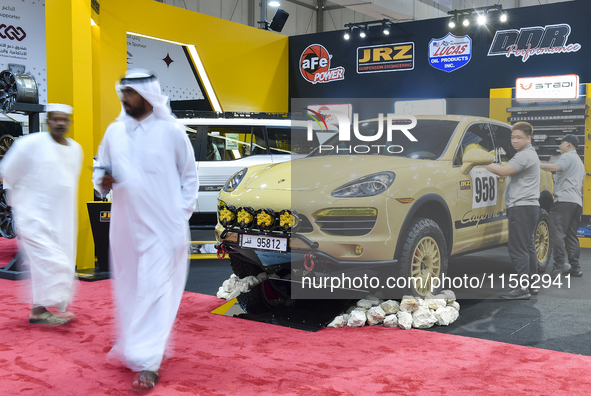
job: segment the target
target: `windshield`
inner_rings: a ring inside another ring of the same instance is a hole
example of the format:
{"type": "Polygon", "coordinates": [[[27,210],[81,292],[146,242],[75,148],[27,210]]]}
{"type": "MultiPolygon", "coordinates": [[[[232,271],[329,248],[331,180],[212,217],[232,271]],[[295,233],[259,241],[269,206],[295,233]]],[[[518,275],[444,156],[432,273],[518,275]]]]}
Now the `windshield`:
{"type": "MultiPolygon", "coordinates": [[[[396,120],[392,123],[399,127],[392,132],[392,141],[387,141],[387,128],[384,121],[381,137],[374,141],[363,141],[357,138],[351,127],[351,141],[340,141],[338,133],[325,142],[310,154],[310,156],[339,155],[376,155],[399,156],[420,159],[427,159],[431,160],[439,158],[445,149],[457,126],[459,121],[445,120],[424,120],[418,119],[415,127],[407,130],[418,141],[411,141],[399,128],[405,124],[410,124],[410,120],[396,120]]],[[[359,134],[366,137],[374,136],[378,134],[379,121],[359,122],[359,134]]]]}

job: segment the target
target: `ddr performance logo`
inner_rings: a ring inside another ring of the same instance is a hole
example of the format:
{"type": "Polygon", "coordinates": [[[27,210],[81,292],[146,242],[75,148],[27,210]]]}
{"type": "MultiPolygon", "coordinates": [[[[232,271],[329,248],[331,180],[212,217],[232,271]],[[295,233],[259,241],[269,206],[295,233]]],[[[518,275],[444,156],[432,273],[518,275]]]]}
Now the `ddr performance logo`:
{"type": "Polygon", "coordinates": [[[471,60],[472,47],[472,43],[471,39],[468,35],[459,37],[449,33],[445,37],[438,39],[432,39],[429,44],[429,62],[432,67],[447,72],[452,72],[466,65],[471,60]]]}
{"type": "Polygon", "coordinates": [[[331,69],[330,66],[332,55],[329,54],[325,47],[319,44],[312,44],[303,51],[299,63],[299,67],[302,77],[309,82],[313,84],[320,83],[324,83],[341,80],[344,80],[344,75],[345,69],[341,66],[331,69]]]}

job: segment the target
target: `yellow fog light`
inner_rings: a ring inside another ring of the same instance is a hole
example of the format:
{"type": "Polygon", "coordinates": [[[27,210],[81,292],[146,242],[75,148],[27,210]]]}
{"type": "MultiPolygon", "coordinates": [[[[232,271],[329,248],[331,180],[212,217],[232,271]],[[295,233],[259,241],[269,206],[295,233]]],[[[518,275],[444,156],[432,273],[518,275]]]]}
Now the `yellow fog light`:
{"type": "Polygon", "coordinates": [[[237,212],[237,222],[241,229],[251,229],[254,223],[254,209],[250,207],[240,207],[237,212]]]}
{"type": "Polygon", "coordinates": [[[236,210],[234,206],[230,205],[226,206],[224,206],[220,208],[218,217],[221,224],[225,227],[232,227],[234,224],[236,220],[236,210]]]}
{"type": "Polygon", "coordinates": [[[275,226],[275,214],[273,210],[269,209],[261,209],[256,212],[256,222],[259,229],[263,231],[272,231],[275,226]]]}
{"type": "Polygon", "coordinates": [[[282,210],[279,214],[279,228],[285,232],[289,232],[294,229],[297,225],[298,221],[297,215],[293,212],[289,210],[282,210]]]}
{"type": "Polygon", "coordinates": [[[354,253],[358,256],[360,256],[363,252],[363,247],[359,245],[356,245],[354,251],[354,253]]]}

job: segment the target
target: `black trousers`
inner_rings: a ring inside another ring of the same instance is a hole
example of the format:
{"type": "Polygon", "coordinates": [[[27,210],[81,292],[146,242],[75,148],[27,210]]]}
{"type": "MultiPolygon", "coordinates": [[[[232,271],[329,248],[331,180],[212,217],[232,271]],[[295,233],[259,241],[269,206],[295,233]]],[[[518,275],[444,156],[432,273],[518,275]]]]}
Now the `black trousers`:
{"type": "Polygon", "coordinates": [[[554,264],[554,268],[559,269],[563,267],[567,257],[570,264],[575,268],[579,268],[580,247],[577,232],[583,207],[575,203],[565,202],[554,202],[550,210],[551,243],[553,248],[554,264]]]}
{"type": "Polygon", "coordinates": [[[539,206],[516,206],[511,208],[507,209],[507,215],[509,222],[509,231],[508,252],[515,270],[520,280],[522,275],[526,275],[527,279],[531,276],[537,273],[537,258],[535,246],[535,237],[534,235],[539,216],[539,206]]]}

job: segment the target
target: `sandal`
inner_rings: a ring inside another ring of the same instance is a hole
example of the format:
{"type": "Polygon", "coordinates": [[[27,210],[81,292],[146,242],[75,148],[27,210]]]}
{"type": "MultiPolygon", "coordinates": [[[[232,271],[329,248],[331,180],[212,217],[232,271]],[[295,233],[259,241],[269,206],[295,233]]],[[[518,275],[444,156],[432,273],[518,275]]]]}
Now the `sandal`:
{"type": "Polygon", "coordinates": [[[45,311],[35,318],[29,317],[29,323],[41,324],[54,326],[57,325],[62,325],[68,323],[68,320],[54,314],[48,311],[45,311]]]}
{"type": "Polygon", "coordinates": [[[146,393],[152,390],[158,382],[159,376],[157,372],[148,370],[144,370],[139,373],[137,373],[134,379],[132,384],[131,391],[137,393],[146,393]]]}

